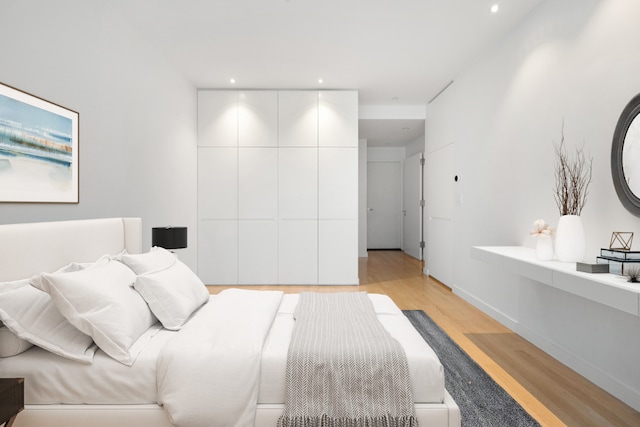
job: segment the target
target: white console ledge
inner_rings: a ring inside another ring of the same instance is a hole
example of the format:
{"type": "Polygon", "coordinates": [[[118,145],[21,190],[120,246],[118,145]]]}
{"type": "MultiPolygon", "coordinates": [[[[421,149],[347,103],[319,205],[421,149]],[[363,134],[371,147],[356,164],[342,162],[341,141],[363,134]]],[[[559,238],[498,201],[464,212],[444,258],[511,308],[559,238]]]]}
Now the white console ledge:
{"type": "Polygon", "coordinates": [[[531,248],[514,246],[493,247],[485,246],[476,246],[471,248],[471,258],[498,266],[504,270],[522,276],[575,295],[588,299],[636,316],[640,316],[640,284],[627,282],[625,277],[607,273],[588,273],[576,271],[576,263],[571,263],[555,261],[541,261],[536,258],[535,250],[531,248]]]}

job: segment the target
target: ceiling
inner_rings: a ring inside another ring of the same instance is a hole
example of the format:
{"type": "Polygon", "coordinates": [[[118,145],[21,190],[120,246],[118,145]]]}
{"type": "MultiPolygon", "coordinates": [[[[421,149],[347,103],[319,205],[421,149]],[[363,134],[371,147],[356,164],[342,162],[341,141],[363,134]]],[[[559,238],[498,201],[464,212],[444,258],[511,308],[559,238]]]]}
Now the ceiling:
{"type": "MultiPolygon", "coordinates": [[[[433,98],[466,67],[516,26],[541,0],[195,0],[112,0],[111,4],[158,49],[198,88],[358,89],[360,105],[391,106],[425,105],[433,98]],[[495,15],[489,11],[493,3],[499,3],[500,9],[495,15]]],[[[424,134],[424,122],[420,120],[376,120],[360,120],[360,138],[367,138],[370,146],[402,145],[424,134]]]]}

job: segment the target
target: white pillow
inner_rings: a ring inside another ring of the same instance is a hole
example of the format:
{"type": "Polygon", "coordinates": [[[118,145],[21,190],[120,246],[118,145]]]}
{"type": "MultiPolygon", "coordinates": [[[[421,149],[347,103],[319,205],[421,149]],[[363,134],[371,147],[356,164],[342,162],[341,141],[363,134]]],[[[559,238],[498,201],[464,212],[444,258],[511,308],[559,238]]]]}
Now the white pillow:
{"type": "Polygon", "coordinates": [[[129,254],[125,252],[113,258],[123,263],[133,270],[138,275],[146,273],[165,269],[173,265],[177,258],[172,252],[160,247],[152,247],[149,252],[141,254],[129,254]]]}
{"type": "MultiPolygon", "coordinates": [[[[109,259],[109,257],[105,255],[93,263],[83,263],[73,262],[57,270],[55,273],[70,272],[78,271],[83,269],[90,268],[106,263],[109,259]]],[[[41,290],[46,292],[45,287],[42,282],[42,273],[35,275],[29,281],[31,285],[41,290]]]]}
{"type": "Polygon", "coordinates": [[[53,353],[69,359],[85,363],[92,363],[96,347],[91,338],[77,329],[66,320],[58,310],[47,293],[30,286],[28,278],[20,281],[0,284],[0,319],[8,329],[18,337],[53,353]]]}
{"type": "Polygon", "coordinates": [[[182,262],[175,260],[174,264],[166,269],[139,275],[136,280],[134,287],[142,296],[148,304],[154,314],[166,329],[179,330],[194,311],[209,300],[209,293],[203,282],[182,262]]]}
{"type": "Polygon", "coordinates": [[[103,264],[83,270],[49,274],[43,273],[43,282],[56,306],[71,324],[91,337],[102,350],[117,361],[129,366],[133,364],[140,350],[134,351],[130,348],[138,338],[157,321],[144,300],[132,286],[136,277],[135,273],[122,263],[110,260],[103,264]]]}
{"type": "Polygon", "coordinates": [[[25,351],[33,346],[33,344],[27,341],[20,338],[0,322],[0,357],[9,357],[17,355],[25,351]]]}

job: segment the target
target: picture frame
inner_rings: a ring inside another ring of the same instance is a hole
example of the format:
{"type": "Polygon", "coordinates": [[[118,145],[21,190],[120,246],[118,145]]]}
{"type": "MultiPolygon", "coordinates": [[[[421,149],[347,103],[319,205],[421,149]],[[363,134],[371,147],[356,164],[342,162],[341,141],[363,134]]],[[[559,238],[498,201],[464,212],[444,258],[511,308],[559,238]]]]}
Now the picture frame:
{"type": "Polygon", "coordinates": [[[0,82],[0,203],[79,203],[79,113],[0,82]]]}

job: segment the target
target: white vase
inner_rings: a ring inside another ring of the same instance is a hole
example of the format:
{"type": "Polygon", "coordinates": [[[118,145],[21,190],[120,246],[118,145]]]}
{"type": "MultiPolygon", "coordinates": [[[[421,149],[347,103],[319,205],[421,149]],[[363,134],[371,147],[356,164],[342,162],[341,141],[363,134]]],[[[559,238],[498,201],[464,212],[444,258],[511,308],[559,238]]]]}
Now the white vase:
{"type": "Polygon", "coordinates": [[[574,262],[583,261],[586,249],[586,241],[581,217],[576,215],[565,215],[560,217],[556,231],[555,244],[555,252],[559,261],[568,262],[574,262]]]}
{"type": "Polygon", "coordinates": [[[550,235],[540,234],[537,236],[536,249],[536,257],[540,260],[547,261],[552,259],[554,252],[553,244],[553,240],[550,235]]]}

